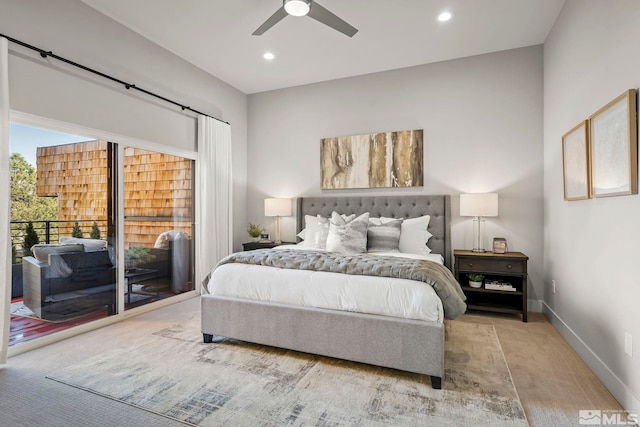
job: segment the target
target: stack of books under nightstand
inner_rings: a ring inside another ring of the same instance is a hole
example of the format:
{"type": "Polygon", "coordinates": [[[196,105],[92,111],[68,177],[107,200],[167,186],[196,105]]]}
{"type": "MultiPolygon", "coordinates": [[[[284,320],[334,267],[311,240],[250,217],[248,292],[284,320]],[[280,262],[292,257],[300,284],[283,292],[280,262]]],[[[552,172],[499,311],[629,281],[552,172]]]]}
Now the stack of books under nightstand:
{"type": "Polygon", "coordinates": [[[508,282],[501,281],[497,280],[487,280],[489,281],[485,281],[485,289],[491,290],[495,290],[515,292],[517,289],[508,282]]]}

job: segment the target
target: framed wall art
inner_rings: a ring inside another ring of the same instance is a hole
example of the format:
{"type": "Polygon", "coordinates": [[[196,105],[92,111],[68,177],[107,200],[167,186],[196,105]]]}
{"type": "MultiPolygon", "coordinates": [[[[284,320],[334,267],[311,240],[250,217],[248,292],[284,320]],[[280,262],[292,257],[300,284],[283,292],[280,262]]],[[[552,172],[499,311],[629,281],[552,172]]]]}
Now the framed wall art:
{"type": "Polygon", "coordinates": [[[563,181],[564,183],[564,200],[570,201],[586,199],[590,198],[591,194],[589,166],[589,152],[588,121],[584,120],[562,136],[563,181]]]}
{"type": "Polygon", "coordinates": [[[418,187],[423,186],[423,129],[416,130],[398,131],[338,137],[324,138],[320,140],[320,171],[321,189],[385,188],[396,187],[418,187]]]}
{"type": "Polygon", "coordinates": [[[589,132],[591,167],[591,192],[594,197],[601,197],[634,194],[638,192],[637,179],[637,146],[636,89],[630,89],[609,103],[589,117],[589,132]]]}

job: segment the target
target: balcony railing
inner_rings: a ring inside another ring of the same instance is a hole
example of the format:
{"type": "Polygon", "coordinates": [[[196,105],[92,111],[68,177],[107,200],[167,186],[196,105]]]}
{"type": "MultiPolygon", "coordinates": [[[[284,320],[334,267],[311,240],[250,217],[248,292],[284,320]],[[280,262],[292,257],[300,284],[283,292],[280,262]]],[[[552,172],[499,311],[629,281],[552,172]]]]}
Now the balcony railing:
{"type": "MultiPolygon", "coordinates": [[[[10,225],[12,245],[19,251],[24,249],[25,230],[29,222],[31,222],[39,238],[39,242],[48,244],[53,243],[58,243],[60,236],[71,236],[75,222],[77,222],[83,233],[83,237],[89,238],[94,221],[92,220],[80,220],[76,221],[60,220],[40,220],[38,221],[12,221],[10,225]]],[[[105,238],[107,234],[107,220],[95,221],[100,229],[101,238],[105,238]]]]}

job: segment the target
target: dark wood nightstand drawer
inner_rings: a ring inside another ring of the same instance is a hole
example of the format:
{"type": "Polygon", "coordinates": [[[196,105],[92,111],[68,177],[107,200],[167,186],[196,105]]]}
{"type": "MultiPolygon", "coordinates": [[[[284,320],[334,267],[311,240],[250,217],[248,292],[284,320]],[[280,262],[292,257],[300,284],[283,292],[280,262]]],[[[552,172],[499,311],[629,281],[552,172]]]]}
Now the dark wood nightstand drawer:
{"type": "Polygon", "coordinates": [[[523,262],[519,260],[499,259],[481,259],[477,257],[475,258],[465,258],[463,257],[459,259],[458,268],[462,270],[479,270],[488,273],[507,273],[520,274],[526,271],[523,262]]]}

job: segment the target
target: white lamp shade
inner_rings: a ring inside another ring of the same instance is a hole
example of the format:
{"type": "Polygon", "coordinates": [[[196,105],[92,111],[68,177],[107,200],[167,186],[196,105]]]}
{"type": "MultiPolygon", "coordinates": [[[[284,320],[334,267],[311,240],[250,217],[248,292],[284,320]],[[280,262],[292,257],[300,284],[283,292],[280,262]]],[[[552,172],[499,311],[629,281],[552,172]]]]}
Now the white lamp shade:
{"type": "Polygon", "coordinates": [[[474,194],[461,194],[460,199],[460,216],[487,217],[498,216],[498,193],[476,193],[474,194]]]}
{"type": "Polygon", "coordinates": [[[264,200],[265,216],[272,216],[283,217],[292,215],[292,206],[291,199],[285,198],[268,198],[264,200]]]}

